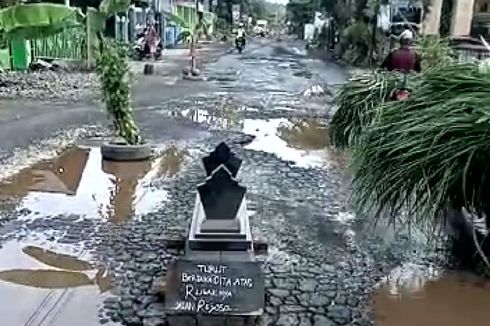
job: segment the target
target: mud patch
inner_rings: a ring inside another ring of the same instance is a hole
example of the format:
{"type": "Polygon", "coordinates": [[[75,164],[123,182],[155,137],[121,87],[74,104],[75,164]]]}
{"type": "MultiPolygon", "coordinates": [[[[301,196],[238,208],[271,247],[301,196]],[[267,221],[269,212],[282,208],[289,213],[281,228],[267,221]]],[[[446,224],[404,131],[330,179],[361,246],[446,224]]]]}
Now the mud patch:
{"type": "Polygon", "coordinates": [[[489,324],[490,314],[488,307],[490,303],[490,283],[473,275],[461,272],[447,272],[439,276],[433,270],[429,275],[417,273],[409,274],[404,286],[395,286],[388,284],[380,288],[374,296],[374,308],[378,326],[407,326],[411,325],[428,326],[436,325],[457,326],[466,325],[483,326],[489,324]]]}

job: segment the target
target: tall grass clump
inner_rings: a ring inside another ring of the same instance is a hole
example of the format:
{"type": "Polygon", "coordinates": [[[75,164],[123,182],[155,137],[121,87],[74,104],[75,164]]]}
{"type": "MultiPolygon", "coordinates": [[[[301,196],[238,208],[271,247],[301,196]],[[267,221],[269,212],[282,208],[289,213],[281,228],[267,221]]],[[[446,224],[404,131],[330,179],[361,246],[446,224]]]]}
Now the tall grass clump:
{"type": "MultiPolygon", "coordinates": [[[[365,129],[371,124],[378,111],[389,98],[392,93],[396,88],[403,87],[414,89],[418,87],[419,74],[411,74],[406,78],[401,73],[378,72],[373,72],[350,78],[342,87],[338,95],[335,99],[337,109],[332,118],[330,129],[330,138],[333,146],[339,148],[346,148],[354,146],[357,140],[365,129]]],[[[422,60],[423,71],[442,68],[446,66],[455,64],[454,54],[447,40],[434,36],[427,36],[421,38],[418,42],[416,50],[420,53],[422,60]]]]}
{"type": "Polygon", "coordinates": [[[456,56],[447,39],[434,35],[428,35],[420,38],[417,42],[417,51],[420,53],[422,61],[422,70],[425,71],[436,68],[435,69],[449,65],[454,64],[456,60],[456,56]]]}
{"type": "Polygon", "coordinates": [[[421,75],[419,84],[410,98],[404,101],[386,103],[373,123],[363,134],[353,152],[354,186],[354,202],[358,212],[367,212],[376,217],[389,216],[393,217],[405,213],[409,220],[423,226],[431,226],[438,216],[443,216],[449,206],[459,209],[465,207],[473,210],[478,214],[488,210],[490,199],[490,74],[479,71],[477,64],[461,64],[456,63],[429,70],[421,75]]]}
{"type": "Polygon", "coordinates": [[[373,119],[377,113],[378,109],[390,96],[395,89],[403,85],[403,76],[399,74],[386,72],[373,72],[356,76],[350,79],[343,85],[334,101],[337,107],[329,126],[329,136],[333,147],[340,148],[347,148],[351,147],[355,144],[365,128],[371,124],[373,119]]]}

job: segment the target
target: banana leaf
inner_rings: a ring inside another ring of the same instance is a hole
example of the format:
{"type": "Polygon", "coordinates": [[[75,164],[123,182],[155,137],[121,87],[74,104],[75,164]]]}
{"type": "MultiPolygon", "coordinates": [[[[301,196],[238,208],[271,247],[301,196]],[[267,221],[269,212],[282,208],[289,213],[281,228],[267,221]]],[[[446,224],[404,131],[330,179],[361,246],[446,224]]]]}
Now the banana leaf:
{"type": "Polygon", "coordinates": [[[20,38],[31,39],[44,37],[56,34],[68,28],[83,26],[84,16],[80,9],[57,4],[47,3],[34,3],[32,4],[21,4],[13,6],[0,10],[0,33],[4,33],[7,38],[20,38]]]}
{"type": "Polygon", "coordinates": [[[171,21],[183,29],[187,30],[191,30],[191,27],[184,18],[179,15],[177,15],[167,11],[163,11],[163,15],[165,16],[171,21]]]}
{"type": "Polygon", "coordinates": [[[183,30],[178,36],[176,40],[177,43],[183,41],[181,42],[186,42],[190,40],[191,36],[193,36],[191,32],[187,30],[183,30]]]}

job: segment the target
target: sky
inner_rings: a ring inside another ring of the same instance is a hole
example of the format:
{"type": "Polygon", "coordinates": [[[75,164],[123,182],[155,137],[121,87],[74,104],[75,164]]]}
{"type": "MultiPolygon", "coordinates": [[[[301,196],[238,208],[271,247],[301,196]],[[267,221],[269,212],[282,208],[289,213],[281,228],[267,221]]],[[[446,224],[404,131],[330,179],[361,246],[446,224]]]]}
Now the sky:
{"type": "Polygon", "coordinates": [[[289,1],[290,0],[267,0],[267,2],[276,3],[282,4],[286,5],[289,1]]]}

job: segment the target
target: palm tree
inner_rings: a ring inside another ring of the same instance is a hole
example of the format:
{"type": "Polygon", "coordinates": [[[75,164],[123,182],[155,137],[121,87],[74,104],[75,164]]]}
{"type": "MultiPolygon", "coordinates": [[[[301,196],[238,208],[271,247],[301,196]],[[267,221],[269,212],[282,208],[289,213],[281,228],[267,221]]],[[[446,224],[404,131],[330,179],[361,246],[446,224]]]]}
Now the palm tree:
{"type": "Polygon", "coordinates": [[[191,58],[190,65],[191,72],[196,70],[196,45],[199,39],[204,36],[208,36],[209,23],[204,20],[200,20],[196,23],[192,24],[187,22],[184,18],[179,15],[168,12],[163,13],[173,22],[182,28],[182,32],[179,36],[178,41],[183,40],[189,42],[189,54],[191,58]]]}

